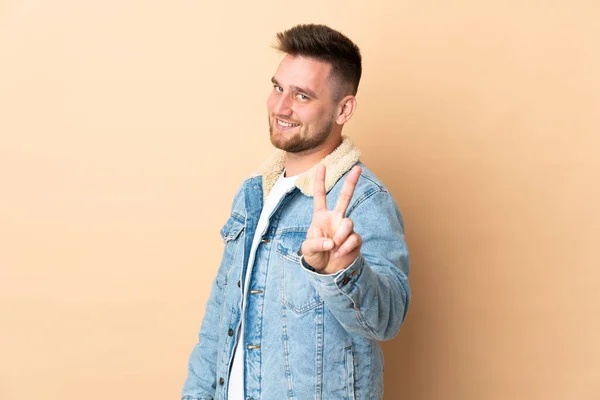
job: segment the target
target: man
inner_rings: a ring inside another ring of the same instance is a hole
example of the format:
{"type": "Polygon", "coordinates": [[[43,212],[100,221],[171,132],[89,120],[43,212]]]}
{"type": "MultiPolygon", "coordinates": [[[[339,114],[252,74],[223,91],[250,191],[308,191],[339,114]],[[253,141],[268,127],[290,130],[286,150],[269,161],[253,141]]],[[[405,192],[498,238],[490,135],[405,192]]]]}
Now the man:
{"type": "Polygon", "coordinates": [[[359,160],[360,154],[349,139],[342,136],[342,129],[356,108],[356,94],[361,74],[361,57],[358,47],[341,33],[321,25],[300,25],[278,34],[277,49],[286,54],[272,79],[273,89],[267,102],[271,142],[279,151],[262,166],[260,174],[245,181],[234,197],[231,214],[221,231],[225,246],[223,257],[211,290],[197,344],[190,357],[188,372],[182,395],[184,400],[383,399],[383,354],[377,341],[390,339],[396,335],[406,315],[410,298],[408,279],[408,256],[400,211],[385,186],[359,160]]]}

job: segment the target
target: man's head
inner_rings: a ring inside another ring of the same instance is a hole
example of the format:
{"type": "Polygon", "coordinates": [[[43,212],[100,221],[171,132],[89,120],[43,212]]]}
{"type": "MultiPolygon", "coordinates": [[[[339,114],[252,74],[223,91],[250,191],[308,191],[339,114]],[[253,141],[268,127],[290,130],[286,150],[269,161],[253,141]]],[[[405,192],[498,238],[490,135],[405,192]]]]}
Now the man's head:
{"type": "Polygon", "coordinates": [[[362,71],[360,49],[344,35],[323,25],[299,25],[277,34],[278,43],[274,47],[286,54],[272,80],[274,88],[268,99],[269,120],[272,144],[277,147],[291,153],[301,153],[317,148],[328,140],[336,140],[336,136],[341,136],[341,128],[351,117],[356,104],[355,98],[362,71]]]}
{"type": "Polygon", "coordinates": [[[324,25],[307,24],[309,25],[298,25],[277,35],[276,49],[291,56],[299,56],[325,62],[331,65],[331,72],[329,77],[332,81],[336,101],[347,95],[356,96],[362,72],[360,49],[349,39],[341,33],[324,25]]]}

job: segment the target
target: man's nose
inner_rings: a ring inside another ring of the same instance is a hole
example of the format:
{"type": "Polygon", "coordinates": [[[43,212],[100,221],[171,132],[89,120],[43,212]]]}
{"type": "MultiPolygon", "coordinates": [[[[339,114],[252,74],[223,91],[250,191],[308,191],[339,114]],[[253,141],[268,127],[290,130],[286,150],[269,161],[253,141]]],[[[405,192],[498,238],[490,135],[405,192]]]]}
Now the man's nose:
{"type": "Polygon", "coordinates": [[[274,108],[273,112],[278,115],[288,116],[292,114],[292,101],[291,97],[287,94],[281,94],[278,98],[274,108]]]}

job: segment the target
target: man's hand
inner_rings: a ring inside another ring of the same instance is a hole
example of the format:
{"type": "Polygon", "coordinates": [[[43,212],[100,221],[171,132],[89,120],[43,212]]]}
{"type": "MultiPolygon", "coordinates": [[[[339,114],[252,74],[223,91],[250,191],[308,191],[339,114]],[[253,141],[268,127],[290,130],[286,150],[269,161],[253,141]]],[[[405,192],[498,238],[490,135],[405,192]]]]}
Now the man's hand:
{"type": "Polygon", "coordinates": [[[300,247],[305,261],[318,272],[324,274],[332,274],[349,266],[359,255],[362,243],[362,237],[353,231],[353,221],[345,216],[346,211],[352,197],[362,169],[358,166],[353,167],[345,181],[334,209],[329,211],[326,202],[326,190],[325,183],[326,167],[320,164],[316,172],[314,198],[314,211],[310,227],[307,233],[307,238],[300,247]]]}

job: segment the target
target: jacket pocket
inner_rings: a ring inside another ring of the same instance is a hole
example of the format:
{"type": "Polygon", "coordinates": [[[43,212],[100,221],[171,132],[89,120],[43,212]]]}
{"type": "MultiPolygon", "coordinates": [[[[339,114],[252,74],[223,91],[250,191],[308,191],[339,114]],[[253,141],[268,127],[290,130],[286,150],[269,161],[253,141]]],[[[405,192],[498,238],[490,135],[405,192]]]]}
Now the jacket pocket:
{"type": "Polygon", "coordinates": [[[221,262],[219,269],[220,272],[217,281],[217,285],[222,288],[227,285],[230,271],[232,266],[235,262],[238,254],[241,248],[239,245],[242,241],[243,236],[242,233],[245,228],[245,223],[239,219],[231,215],[220,231],[220,234],[225,245],[221,262]]]}
{"type": "Polygon", "coordinates": [[[306,237],[306,232],[289,232],[282,235],[277,243],[276,250],[279,256],[280,262],[282,303],[289,309],[298,314],[303,314],[321,305],[322,301],[320,297],[310,281],[307,273],[300,264],[300,255],[298,254],[302,244],[306,237]]]}
{"type": "Polygon", "coordinates": [[[355,389],[354,366],[354,360],[352,346],[345,347],[345,368],[346,376],[347,400],[355,400],[355,389]]]}

